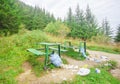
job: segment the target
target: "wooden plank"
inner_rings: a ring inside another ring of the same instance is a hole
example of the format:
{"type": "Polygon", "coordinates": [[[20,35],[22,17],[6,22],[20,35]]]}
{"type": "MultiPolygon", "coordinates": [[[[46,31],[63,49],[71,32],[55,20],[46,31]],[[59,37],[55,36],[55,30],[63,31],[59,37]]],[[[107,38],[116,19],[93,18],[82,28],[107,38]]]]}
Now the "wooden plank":
{"type": "Polygon", "coordinates": [[[45,53],[32,48],[26,50],[28,50],[28,51],[33,53],[34,54],[39,56],[40,55],[45,55],[45,53]]]}
{"type": "Polygon", "coordinates": [[[73,46],[69,46],[61,45],[61,47],[66,48],[73,48],[73,46]]]}
{"type": "Polygon", "coordinates": [[[38,43],[42,45],[46,45],[53,46],[60,45],[60,43],[52,43],[40,42],[42,43],[38,43]]]}
{"type": "MultiPolygon", "coordinates": [[[[58,52],[58,48],[50,47],[49,48],[53,50],[57,50],[58,52]]],[[[60,49],[60,51],[65,52],[68,50],[60,49]]]]}

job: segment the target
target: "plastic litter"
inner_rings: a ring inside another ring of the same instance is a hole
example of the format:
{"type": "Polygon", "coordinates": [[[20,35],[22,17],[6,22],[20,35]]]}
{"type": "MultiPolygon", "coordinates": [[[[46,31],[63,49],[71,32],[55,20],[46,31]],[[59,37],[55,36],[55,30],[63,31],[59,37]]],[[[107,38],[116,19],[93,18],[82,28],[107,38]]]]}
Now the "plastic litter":
{"type": "Polygon", "coordinates": [[[78,70],[79,67],[76,65],[64,64],[62,64],[61,67],[65,69],[69,69],[75,71],[73,70],[78,70]]]}
{"type": "Polygon", "coordinates": [[[77,74],[83,76],[85,76],[89,74],[90,73],[90,69],[84,68],[80,68],[77,74]]]}
{"type": "Polygon", "coordinates": [[[72,49],[76,52],[79,52],[79,49],[75,48],[72,49]]]}
{"type": "Polygon", "coordinates": [[[66,81],[68,79],[64,77],[63,80],[66,81]]]}
{"type": "Polygon", "coordinates": [[[101,72],[100,69],[96,68],[95,71],[96,73],[100,73],[101,72]]]}
{"type": "Polygon", "coordinates": [[[86,56],[84,48],[80,48],[80,52],[82,53],[83,57],[87,58],[87,54],[86,56]]]}
{"type": "Polygon", "coordinates": [[[100,63],[102,61],[100,59],[96,59],[94,60],[96,63],[100,63]]]}
{"type": "Polygon", "coordinates": [[[60,57],[57,53],[52,53],[50,56],[51,64],[52,62],[55,66],[59,67],[60,65],[61,67],[62,61],[60,57]]]}
{"type": "Polygon", "coordinates": [[[103,61],[107,61],[108,59],[109,58],[105,56],[101,56],[101,60],[103,61]]]}
{"type": "Polygon", "coordinates": [[[108,61],[108,57],[104,56],[96,57],[88,57],[88,55],[86,59],[91,61],[95,61],[93,62],[99,63],[104,61],[108,61]]]}

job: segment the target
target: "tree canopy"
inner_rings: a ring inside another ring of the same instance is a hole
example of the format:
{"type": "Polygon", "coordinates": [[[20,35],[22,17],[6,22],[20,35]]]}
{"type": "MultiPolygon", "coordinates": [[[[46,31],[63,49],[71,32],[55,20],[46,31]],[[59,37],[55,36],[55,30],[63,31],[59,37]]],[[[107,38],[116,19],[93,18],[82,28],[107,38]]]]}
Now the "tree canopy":
{"type": "Polygon", "coordinates": [[[51,14],[45,11],[45,9],[42,9],[36,6],[34,7],[27,5],[24,3],[18,0],[0,0],[0,35],[2,35],[2,34],[6,36],[9,35],[11,35],[18,32],[19,30],[19,26],[21,25],[25,25],[25,28],[29,30],[39,29],[43,30],[41,29],[44,29],[47,24],[52,21],[54,22],[55,20],[54,16],[52,15],[54,14],[51,14]]]}
{"type": "Polygon", "coordinates": [[[55,21],[57,22],[52,23],[54,22],[49,23],[44,30],[45,31],[57,36],[59,35],[60,36],[65,37],[70,31],[70,29],[60,21],[55,21]]]}
{"type": "Polygon", "coordinates": [[[117,31],[117,35],[115,36],[115,40],[116,42],[120,42],[120,26],[119,24],[117,31]]]}
{"type": "Polygon", "coordinates": [[[78,4],[75,11],[75,14],[72,13],[72,9],[70,7],[68,12],[67,19],[66,18],[65,22],[68,26],[69,28],[70,26],[71,31],[69,35],[70,36],[75,38],[76,37],[84,39],[84,40],[87,39],[91,38],[91,37],[96,35],[98,31],[98,27],[95,16],[93,15],[88,5],[85,12],[84,10],[83,12],[82,8],[81,10],[78,4]]]}

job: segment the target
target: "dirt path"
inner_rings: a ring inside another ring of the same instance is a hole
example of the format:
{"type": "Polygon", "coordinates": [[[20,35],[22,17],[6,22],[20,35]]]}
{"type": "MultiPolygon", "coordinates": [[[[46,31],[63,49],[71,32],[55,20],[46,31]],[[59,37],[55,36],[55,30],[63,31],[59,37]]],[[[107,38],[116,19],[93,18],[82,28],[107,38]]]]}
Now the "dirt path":
{"type": "Polygon", "coordinates": [[[91,57],[94,57],[92,56],[97,57],[104,56],[108,57],[108,59],[114,60],[118,62],[118,67],[120,67],[120,55],[118,54],[113,54],[99,51],[95,51],[87,50],[91,57]]]}
{"type": "MultiPolygon", "coordinates": [[[[87,60],[81,61],[77,61],[71,58],[64,56],[64,57],[68,62],[70,66],[71,67],[66,68],[58,69],[50,71],[47,72],[49,73],[41,77],[37,78],[34,74],[33,72],[32,74],[31,68],[29,64],[30,63],[25,63],[23,66],[23,67],[25,71],[24,73],[20,74],[17,78],[17,79],[19,83],[20,84],[45,84],[56,83],[60,83],[65,80],[72,80],[76,74],[79,69],[80,68],[85,66],[88,65],[88,68],[93,66],[97,64],[96,62],[91,61],[87,60]],[[74,65],[76,68],[73,68],[74,65]]],[[[119,70],[120,62],[120,55],[106,53],[97,51],[92,51],[88,50],[88,51],[90,55],[90,57],[96,57],[105,56],[109,58],[110,59],[116,60],[117,61],[119,65],[117,71],[117,73],[118,71],[117,76],[116,75],[116,71],[114,71],[110,72],[117,77],[118,76],[120,76],[120,70],[119,72],[120,68],[119,70]]]]}
{"type": "Polygon", "coordinates": [[[93,56],[96,57],[104,56],[108,57],[109,60],[112,60],[117,61],[118,65],[116,69],[112,70],[111,69],[111,74],[115,77],[119,79],[120,79],[120,53],[119,55],[117,54],[113,54],[104,52],[96,51],[92,51],[88,50],[88,52],[92,58],[93,56]]]}

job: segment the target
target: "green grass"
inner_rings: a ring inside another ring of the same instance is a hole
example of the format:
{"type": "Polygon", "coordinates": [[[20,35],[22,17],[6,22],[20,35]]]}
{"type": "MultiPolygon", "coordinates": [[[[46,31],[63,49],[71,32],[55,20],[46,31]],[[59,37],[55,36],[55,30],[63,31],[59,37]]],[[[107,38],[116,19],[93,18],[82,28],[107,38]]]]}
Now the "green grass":
{"type": "Polygon", "coordinates": [[[86,59],[82,56],[83,55],[78,52],[75,52],[73,49],[69,48],[67,52],[64,53],[65,55],[77,60],[83,60],[86,59]]]}
{"type": "MultiPolygon", "coordinates": [[[[33,72],[34,70],[35,75],[39,77],[46,73],[44,67],[44,58],[46,57],[42,56],[38,56],[40,57],[33,55],[31,55],[28,60],[28,61],[32,66],[33,72]]],[[[48,70],[55,69],[56,68],[51,62],[50,64],[50,60],[48,60],[48,65],[47,66],[48,70]]],[[[68,63],[66,59],[62,58],[63,63],[66,64],[68,63]]]]}
{"type": "Polygon", "coordinates": [[[120,49],[118,48],[112,48],[108,46],[98,46],[96,45],[94,46],[90,45],[92,46],[87,46],[87,49],[93,50],[106,52],[116,54],[120,54],[120,49]]]}
{"type": "Polygon", "coordinates": [[[63,81],[63,83],[61,84],[120,84],[120,80],[116,79],[118,78],[113,77],[111,73],[108,72],[112,69],[115,69],[117,66],[117,62],[115,61],[109,60],[111,61],[106,62],[96,66],[96,68],[91,68],[90,70],[90,74],[86,75],[88,76],[84,76],[76,75],[75,78],[71,81],[63,81]],[[95,69],[97,68],[100,69],[100,73],[96,73],[95,69]],[[108,66],[103,65],[105,64],[108,63],[108,66]]]}
{"type": "Polygon", "coordinates": [[[118,65],[116,61],[110,60],[108,61],[100,64],[96,67],[103,69],[107,71],[111,71],[109,70],[113,69],[117,68],[117,64],[118,65]]]}
{"type": "Polygon", "coordinates": [[[31,55],[28,60],[28,61],[31,65],[34,72],[37,77],[38,75],[38,77],[42,75],[42,73],[44,70],[43,66],[44,68],[44,57],[42,56],[39,57],[34,55],[31,55]],[[39,58],[41,59],[38,59],[39,58]]]}
{"type": "Polygon", "coordinates": [[[64,58],[62,58],[63,65],[64,64],[68,64],[68,61],[64,58]]]}
{"type": "Polygon", "coordinates": [[[75,75],[77,76],[71,81],[63,81],[63,83],[61,84],[120,84],[120,80],[119,80],[115,78],[107,71],[103,69],[101,69],[101,73],[96,73],[94,68],[92,68],[90,74],[86,76],[75,75]]]}
{"type": "Polygon", "coordinates": [[[18,34],[8,37],[4,37],[0,38],[0,51],[1,49],[0,54],[0,84],[15,84],[18,82],[15,79],[15,78],[18,74],[22,72],[22,70],[21,66],[25,61],[29,59],[29,57],[30,53],[26,51],[29,48],[34,48],[38,47],[36,45],[37,42],[45,41],[49,41],[47,39],[47,35],[41,31],[37,30],[35,30],[37,31],[27,32],[24,34],[18,34]]]}
{"type": "MultiPolygon", "coordinates": [[[[42,46],[36,45],[38,42],[59,42],[57,41],[61,42],[63,39],[58,38],[54,40],[54,38],[49,36],[43,32],[39,30],[34,30],[36,31],[27,31],[24,33],[21,32],[15,35],[14,35],[7,37],[0,37],[0,51],[1,49],[0,54],[0,84],[17,84],[17,81],[15,80],[16,76],[17,76],[22,72],[24,71],[22,69],[22,65],[25,61],[29,61],[33,68],[32,68],[34,72],[37,76],[41,76],[44,71],[43,67],[44,63],[43,61],[44,57],[45,56],[41,56],[40,58],[35,57],[32,53],[25,51],[29,48],[38,48],[42,46]]],[[[78,52],[74,52],[74,51],[70,49],[64,54],[78,60],[84,60],[84,57],[79,54],[78,52]]],[[[64,64],[68,62],[64,59],[62,59],[64,64]]],[[[52,65],[50,65],[50,68],[52,69],[56,68],[52,65]]],[[[114,51],[118,52],[118,51],[116,48],[114,51]]],[[[88,46],[90,47],[88,48],[94,48],[92,47],[88,46]]],[[[96,47],[99,48],[101,47],[96,47]]]]}

